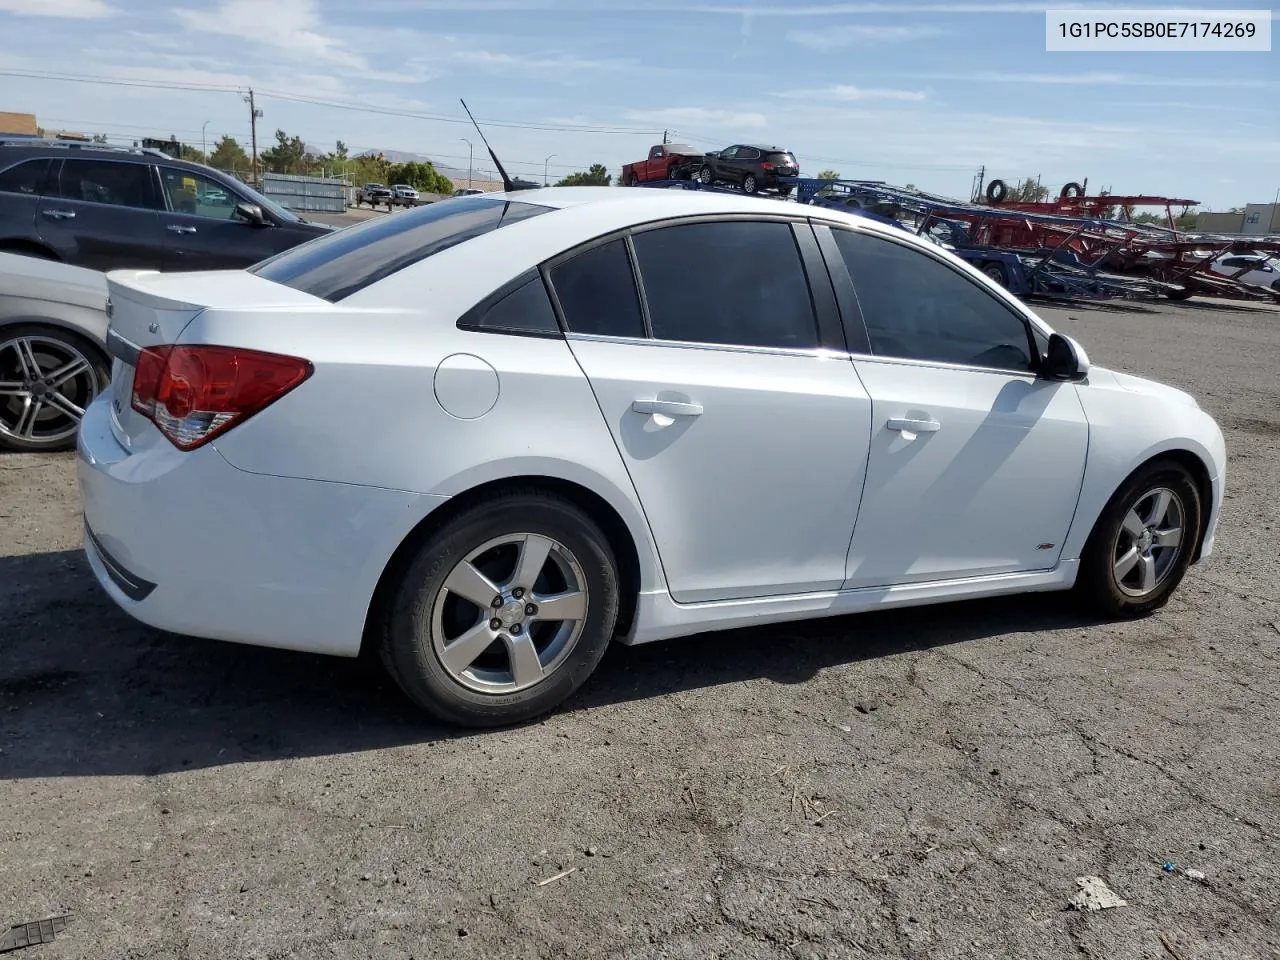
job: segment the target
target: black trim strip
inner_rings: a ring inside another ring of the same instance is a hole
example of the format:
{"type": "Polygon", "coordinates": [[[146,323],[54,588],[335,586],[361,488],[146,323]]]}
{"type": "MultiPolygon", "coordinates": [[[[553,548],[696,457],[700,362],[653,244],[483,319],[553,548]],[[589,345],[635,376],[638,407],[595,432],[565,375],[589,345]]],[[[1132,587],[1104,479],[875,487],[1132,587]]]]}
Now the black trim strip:
{"type": "Polygon", "coordinates": [[[871,354],[869,337],[856,295],[850,272],[836,244],[830,227],[827,223],[810,220],[818,247],[822,254],[835,296],[846,338],[848,351],[852,354],[871,354]]]}
{"type": "Polygon", "coordinates": [[[136,366],[142,349],[126,339],[114,330],[108,329],[106,343],[109,354],[113,357],[131,365],[136,366]]]}
{"type": "Polygon", "coordinates": [[[848,347],[832,285],[811,225],[801,222],[793,222],[792,230],[811,294],[811,300],[817,322],[819,345],[824,348],[842,353],[848,352],[848,347]]]}
{"type": "Polygon", "coordinates": [[[85,521],[85,530],[87,538],[103,564],[110,579],[131,601],[142,601],[152,593],[157,585],[130,573],[106,550],[85,521]]]}

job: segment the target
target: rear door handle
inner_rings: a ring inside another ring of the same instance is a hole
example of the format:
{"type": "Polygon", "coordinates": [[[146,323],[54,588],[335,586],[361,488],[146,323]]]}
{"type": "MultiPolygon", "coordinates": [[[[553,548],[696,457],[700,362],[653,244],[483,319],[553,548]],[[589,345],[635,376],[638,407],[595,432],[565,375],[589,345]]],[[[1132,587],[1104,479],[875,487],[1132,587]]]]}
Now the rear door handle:
{"type": "Polygon", "coordinates": [[[46,210],[42,211],[43,215],[50,218],[59,220],[75,218],[76,214],[74,211],[52,209],[54,210],[46,210]]]}
{"type": "Polygon", "coordinates": [[[168,231],[180,234],[193,234],[197,232],[197,228],[193,226],[179,225],[174,224],[166,226],[168,231]]]}
{"type": "Polygon", "coordinates": [[[632,405],[632,410],[639,413],[653,415],[662,415],[670,417],[697,417],[703,413],[703,406],[695,402],[685,402],[651,399],[636,399],[632,405]]]}
{"type": "Polygon", "coordinates": [[[942,424],[935,420],[925,420],[901,418],[890,418],[886,424],[888,429],[912,434],[938,432],[942,424]]]}

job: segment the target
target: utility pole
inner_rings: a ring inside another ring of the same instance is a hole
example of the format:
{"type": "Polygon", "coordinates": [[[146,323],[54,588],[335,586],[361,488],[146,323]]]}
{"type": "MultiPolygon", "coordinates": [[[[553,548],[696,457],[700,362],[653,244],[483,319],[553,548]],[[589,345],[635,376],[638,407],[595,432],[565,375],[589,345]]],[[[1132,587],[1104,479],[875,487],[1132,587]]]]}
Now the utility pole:
{"type": "Polygon", "coordinates": [[[669,131],[664,129],[663,136],[663,141],[662,141],[664,145],[669,143],[669,136],[668,138],[669,131]]]}
{"type": "Polygon", "coordinates": [[[263,112],[256,108],[253,89],[249,88],[248,96],[242,98],[249,104],[251,116],[252,180],[254,187],[259,186],[258,156],[256,134],[256,120],[263,116],[263,112]]]}
{"type": "Polygon", "coordinates": [[[208,164],[208,156],[206,138],[205,134],[209,121],[206,120],[202,126],[202,150],[203,158],[202,162],[208,164]]]}
{"type": "Polygon", "coordinates": [[[468,189],[473,188],[473,179],[472,175],[473,165],[473,145],[467,138],[460,138],[461,141],[467,143],[469,147],[468,183],[468,189]]]}
{"type": "Polygon", "coordinates": [[[985,165],[982,165],[976,177],[976,186],[971,195],[971,202],[978,202],[981,198],[983,189],[985,182],[985,165]]]}

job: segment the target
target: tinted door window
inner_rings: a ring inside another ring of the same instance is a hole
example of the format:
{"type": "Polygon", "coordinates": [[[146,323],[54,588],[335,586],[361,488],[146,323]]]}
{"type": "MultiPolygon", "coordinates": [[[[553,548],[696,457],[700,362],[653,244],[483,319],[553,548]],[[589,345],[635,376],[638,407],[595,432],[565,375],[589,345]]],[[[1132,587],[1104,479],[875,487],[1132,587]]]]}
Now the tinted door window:
{"type": "Polygon", "coordinates": [[[169,211],[212,219],[226,220],[235,219],[235,205],[240,199],[220,183],[197,173],[166,167],[160,167],[161,183],[169,211]]]}
{"type": "Polygon", "coordinates": [[[147,210],[162,209],[154,187],[150,164],[143,163],[74,159],[67,159],[62,162],[56,185],[56,195],[67,200],[89,202],[147,210]]]}
{"type": "Polygon", "coordinates": [[[752,148],[740,148],[736,158],[742,160],[755,160],[760,159],[761,155],[760,151],[752,148]]]}
{"type": "Polygon", "coordinates": [[[814,348],[819,343],[816,318],[802,261],[789,223],[735,221],[673,226],[637,233],[634,243],[654,338],[668,340],[777,348],[814,348]]]}
{"type": "Polygon", "coordinates": [[[551,211],[551,207],[479,197],[467,197],[448,200],[370,221],[332,234],[277,255],[253,267],[251,272],[273,281],[328,300],[334,303],[404,268],[457,245],[500,228],[551,211]]]}
{"type": "Polygon", "coordinates": [[[541,276],[534,271],[524,282],[492,304],[483,306],[466,314],[458,322],[459,328],[500,333],[547,334],[560,335],[560,329],[541,276]]]}
{"type": "Polygon", "coordinates": [[[40,194],[44,188],[51,160],[46,159],[34,159],[17,164],[0,173],[0,192],[34,195],[40,194]]]}
{"type": "Polygon", "coordinates": [[[969,365],[1026,372],[1033,367],[1030,343],[1024,321],[968,277],[923,253],[883,238],[842,230],[834,230],[835,240],[852,277],[873,353],[884,356],[969,365]]]}
{"type": "Polygon", "coordinates": [[[633,272],[624,240],[618,239],[592,248],[550,269],[550,278],[568,329],[580,333],[626,337],[645,337],[645,328],[636,291],[633,272]]]}

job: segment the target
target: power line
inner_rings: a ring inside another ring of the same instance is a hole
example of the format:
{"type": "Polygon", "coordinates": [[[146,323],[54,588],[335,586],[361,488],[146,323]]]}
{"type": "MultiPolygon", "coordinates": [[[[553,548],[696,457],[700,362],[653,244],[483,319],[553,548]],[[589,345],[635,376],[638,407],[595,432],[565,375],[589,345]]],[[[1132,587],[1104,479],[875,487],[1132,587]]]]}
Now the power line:
{"type": "MultiPolygon", "coordinates": [[[[109,78],[73,74],[31,71],[0,70],[0,75],[35,79],[193,92],[230,93],[243,93],[249,87],[202,83],[120,78],[109,78]]],[[[468,125],[468,120],[452,116],[379,107],[361,103],[314,97],[287,92],[259,88],[256,95],[284,101],[400,118],[468,125]]],[[[515,129],[613,135],[656,135],[655,129],[597,124],[566,124],[544,123],[481,117],[481,121],[491,126],[515,129]]]]}

